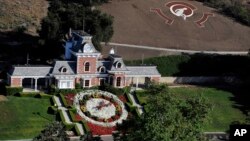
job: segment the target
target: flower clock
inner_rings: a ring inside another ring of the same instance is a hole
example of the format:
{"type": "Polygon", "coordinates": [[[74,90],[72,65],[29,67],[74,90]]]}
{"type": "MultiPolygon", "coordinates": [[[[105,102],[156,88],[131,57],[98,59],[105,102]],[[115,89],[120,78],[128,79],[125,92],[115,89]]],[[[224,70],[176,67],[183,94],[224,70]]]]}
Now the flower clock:
{"type": "Polygon", "coordinates": [[[108,92],[106,92],[98,90],[89,90],[80,93],[76,95],[74,99],[74,103],[73,103],[77,110],[77,112],[82,118],[91,123],[99,126],[106,127],[111,127],[116,126],[117,123],[122,123],[122,121],[127,119],[128,114],[122,101],[116,96],[108,92]]]}

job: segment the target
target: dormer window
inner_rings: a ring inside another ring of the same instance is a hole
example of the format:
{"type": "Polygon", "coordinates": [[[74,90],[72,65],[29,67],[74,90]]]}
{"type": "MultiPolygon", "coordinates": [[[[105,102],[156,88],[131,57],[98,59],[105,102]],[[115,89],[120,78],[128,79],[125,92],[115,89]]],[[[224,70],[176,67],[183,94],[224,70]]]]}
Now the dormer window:
{"type": "Polygon", "coordinates": [[[86,72],[90,71],[90,63],[89,62],[85,62],[84,67],[84,71],[86,72]]]}
{"type": "Polygon", "coordinates": [[[116,64],[116,68],[121,68],[122,67],[122,63],[121,62],[117,62],[116,64]]]}
{"type": "Polygon", "coordinates": [[[66,73],[67,72],[67,68],[63,67],[61,67],[60,72],[62,73],[66,73]]]}
{"type": "Polygon", "coordinates": [[[100,74],[101,73],[105,73],[106,72],[106,68],[103,66],[102,65],[99,69],[100,74]]]}

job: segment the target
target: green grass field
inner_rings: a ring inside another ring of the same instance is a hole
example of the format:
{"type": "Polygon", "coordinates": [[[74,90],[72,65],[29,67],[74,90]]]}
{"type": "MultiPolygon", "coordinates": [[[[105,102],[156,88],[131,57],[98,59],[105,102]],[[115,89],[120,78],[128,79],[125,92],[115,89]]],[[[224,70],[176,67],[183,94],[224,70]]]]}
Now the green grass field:
{"type": "Polygon", "coordinates": [[[55,116],[47,114],[47,109],[49,105],[50,107],[50,101],[46,98],[42,99],[26,97],[19,97],[9,96],[7,101],[1,101],[0,104],[0,140],[3,139],[21,139],[32,138],[39,134],[40,132],[44,127],[46,125],[54,120],[55,120],[55,116]]]}
{"type": "MultiPolygon", "coordinates": [[[[213,105],[213,109],[211,113],[210,114],[210,121],[204,128],[205,131],[219,131],[223,132],[229,130],[229,125],[234,121],[244,121],[246,117],[239,109],[235,108],[234,107],[235,103],[229,99],[234,96],[229,92],[224,91],[211,88],[192,87],[188,88],[180,87],[182,88],[170,88],[169,91],[179,97],[186,98],[190,96],[198,96],[201,94],[206,98],[207,98],[209,102],[213,105]]],[[[141,91],[138,95],[139,99],[143,102],[147,100],[147,98],[141,91]]]]}

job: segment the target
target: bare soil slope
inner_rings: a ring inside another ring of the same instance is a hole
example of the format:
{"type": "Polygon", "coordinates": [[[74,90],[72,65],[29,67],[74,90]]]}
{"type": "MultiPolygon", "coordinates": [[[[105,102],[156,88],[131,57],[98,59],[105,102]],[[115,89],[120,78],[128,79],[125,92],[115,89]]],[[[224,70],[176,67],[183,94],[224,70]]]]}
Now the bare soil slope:
{"type": "Polygon", "coordinates": [[[41,19],[47,15],[48,1],[46,0],[0,0],[0,30],[12,30],[19,26],[25,26],[27,27],[29,32],[32,33],[36,33],[36,29],[40,26],[41,19]]]}
{"type": "Polygon", "coordinates": [[[224,16],[216,12],[216,10],[205,6],[199,2],[187,0],[177,0],[194,5],[197,9],[191,17],[188,17],[185,21],[182,17],[178,17],[171,13],[170,8],[165,6],[166,3],[175,0],[112,0],[112,2],[103,5],[99,7],[102,11],[114,16],[114,35],[111,41],[112,42],[141,45],[154,46],[170,48],[194,50],[203,50],[238,51],[247,51],[250,47],[250,28],[240,24],[227,17],[224,16]],[[155,13],[150,11],[150,8],[160,8],[164,14],[175,21],[170,25],[166,24],[164,19],[155,13]],[[214,13],[214,17],[211,17],[204,23],[205,27],[201,28],[194,23],[201,18],[205,12],[214,13]]]}

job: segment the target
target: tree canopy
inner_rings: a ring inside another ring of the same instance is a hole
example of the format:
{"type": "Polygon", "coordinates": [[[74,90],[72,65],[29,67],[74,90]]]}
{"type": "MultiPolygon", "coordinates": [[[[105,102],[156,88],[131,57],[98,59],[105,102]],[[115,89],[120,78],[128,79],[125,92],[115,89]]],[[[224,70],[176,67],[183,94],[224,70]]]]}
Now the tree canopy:
{"type": "MultiPolygon", "coordinates": [[[[41,24],[41,29],[39,30],[39,34],[41,38],[46,42],[44,43],[56,42],[60,41],[68,30],[71,28],[77,30],[83,30],[83,29],[88,33],[92,35],[93,35],[93,42],[95,46],[96,46],[98,50],[101,50],[100,46],[100,42],[102,41],[104,42],[108,42],[111,38],[113,34],[113,17],[104,13],[102,13],[98,10],[96,10],[89,6],[84,5],[83,3],[76,0],[72,1],[57,0],[53,0],[50,2],[50,6],[48,9],[48,17],[44,18],[41,24]]],[[[97,2],[101,2],[103,1],[99,1],[97,2]]]]}
{"type": "Polygon", "coordinates": [[[145,107],[146,111],[140,118],[136,118],[124,123],[131,126],[122,126],[122,128],[127,127],[127,129],[122,129],[128,132],[122,136],[121,140],[126,141],[135,141],[139,140],[148,141],[154,141],[185,140],[204,140],[203,132],[202,127],[204,123],[208,120],[208,114],[211,109],[211,106],[206,99],[201,96],[199,97],[192,97],[185,99],[178,98],[174,95],[169,93],[165,85],[151,85],[146,93],[150,95],[150,97],[145,107]],[[158,91],[156,94],[156,89],[158,91]]]}
{"type": "Polygon", "coordinates": [[[42,131],[41,132],[38,136],[33,139],[33,141],[68,141],[67,136],[65,130],[66,132],[64,125],[60,122],[54,122],[46,126],[46,128],[42,131]]]}

